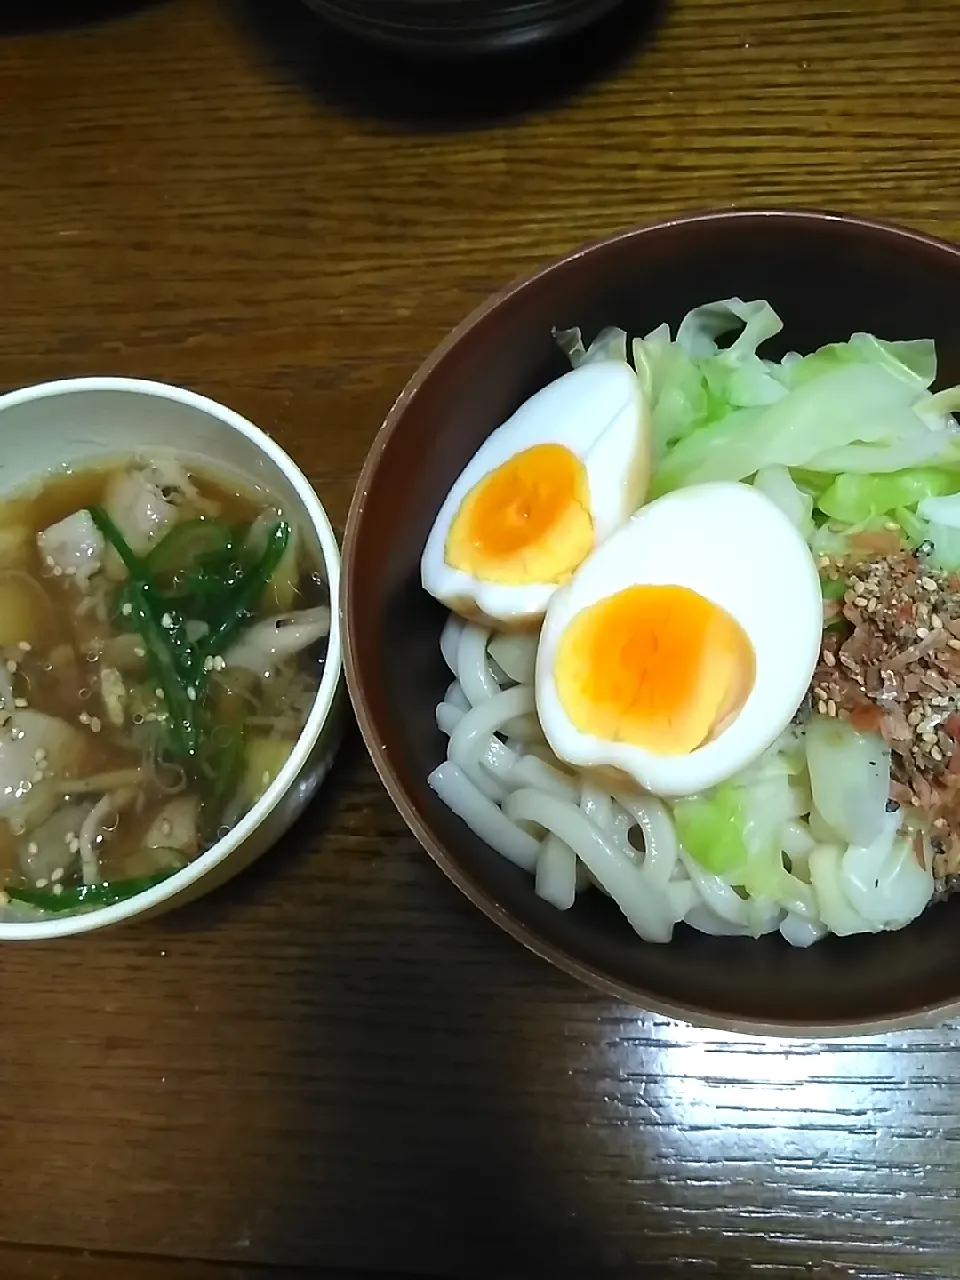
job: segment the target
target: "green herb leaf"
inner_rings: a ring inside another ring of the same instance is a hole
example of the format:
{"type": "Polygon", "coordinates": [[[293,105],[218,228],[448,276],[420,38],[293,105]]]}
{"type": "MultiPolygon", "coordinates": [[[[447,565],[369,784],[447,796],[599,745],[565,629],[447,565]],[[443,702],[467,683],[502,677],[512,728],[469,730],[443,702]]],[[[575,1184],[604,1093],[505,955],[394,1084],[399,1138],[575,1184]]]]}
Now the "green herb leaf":
{"type": "Polygon", "coordinates": [[[150,663],[159,687],[163,692],[171,733],[171,745],[181,760],[188,760],[196,751],[198,739],[197,718],[198,691],[194,688],[194,698],[189,697],[190,678],[183,670],[184,663],[192,667],[190,651],[181,643],[179,625],[167,628],[161,624],[166,611],[163,600],[142,560],[132,550],[107,512],[98,507],[90,507],[90,513],[95,525],[117,552],[130,574],[125,599],[131,605],[134,624],[144,639],[150,663]]]}
{"type": "Polygon", "coordinates": [[[259,558],[241,578],[230,596],[230,612],[204,639],[198,647],[198,655],[201,661],[221,653],[239,628],[253,610],[260,595],[283,556],[291,535],[291,527],[286,521],[278,521],[269,534],[264,551],[259,558]]]}
{"type": "Polygon", "coordinates": [[[58,894],[46,889],[42,890],[8,885],[5,891],[10,899],[41,910],[57,913],[76,910],[80,908],[102,908],[129,899],[163,882],[180,869],[172,867],[149,876],[65,888],[58,894]]]}

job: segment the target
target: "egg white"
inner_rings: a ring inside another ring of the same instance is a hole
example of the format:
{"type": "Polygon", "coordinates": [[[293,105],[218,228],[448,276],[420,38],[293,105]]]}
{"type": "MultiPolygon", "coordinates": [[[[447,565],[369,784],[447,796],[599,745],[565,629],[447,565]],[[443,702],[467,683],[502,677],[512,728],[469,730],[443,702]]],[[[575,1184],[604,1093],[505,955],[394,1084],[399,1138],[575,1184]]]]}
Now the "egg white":
{"type": "Polygon", "coordinates": [[[563,444],[582,461],[585,469],[596,547],[628,518],[643,499],[649,475],[650,426],[648,409],[637,376],[625,362],[611,360],[583,366],[555,380],[529,399],[484,442],[457,479],[445,500],[428,537],[421,561],[421,578],[424,589],[461,615],[504,623],[524,623],[539,620],[558,585],[550,582],[505,586],[450,567],[445,558],[445,544],[452,523],[464,499],[477,483],[518,453],[540,444],[563,444]]]}
{"type": "Polygon", "coordinates": [[[819,655],[822,635],[822,598],[818,576],[810,550],[792,523],[766,495],[743,483],[707,483],[676,491],[643,508],[585,561],[569,583],[553,595],[541,631],[535,678],[537,712],[550,746],[559,758],[579,767],[604,767],[625,773],[646,791],[666,797],[696,794],[720,783],[748,765],[774,742],[795,715],[809,687],[819,655]],[[738,622],[755,648],[756,680],[738,717],[716,738],[684,756],[661,756],[627,743],[613,741],[583,733],[570,722],[558,694],[555,678],[557,648],[566,629],[581,610],[632,585],[678,585],[694,590],[726,611],[738,622]]]}

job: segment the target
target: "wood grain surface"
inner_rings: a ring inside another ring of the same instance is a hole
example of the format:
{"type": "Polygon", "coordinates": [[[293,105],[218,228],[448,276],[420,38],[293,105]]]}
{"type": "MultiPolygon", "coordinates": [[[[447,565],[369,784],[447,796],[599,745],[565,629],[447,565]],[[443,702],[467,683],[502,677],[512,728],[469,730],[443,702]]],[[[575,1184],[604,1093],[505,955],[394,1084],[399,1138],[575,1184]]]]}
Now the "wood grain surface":
{"type": "MultiPolygon", "coordinates": [[[[609,1002],[553,973],[472,912],[405,834],[353,732],[318,802],[283,845],[226,890],[156,923],[54,946],[5,948],[0,982],[0,1276],[259,1280],[272,1266],[432,1276],[956,1277],[960,1272],[960,1028],[950,1024],[876,1040],[799,1044],[706,1033],[609,1002]]],[[[883,216],[960,237],[960,48],[955,0],[674,0],[657,8],[640,2],[574,46],[519,64],[450,69],[400,65],[330,34],[294,0],[181,0],[139,5],[36,2],[0,19],[0,386],[96,371],[144,375],[186,384],[226,401],[274,434],[304,467],[341,530],[356,473],[385,411],[425,353],[485,293],[583,240],[678,209],[763,203],[822,205],[883,216]]]]}

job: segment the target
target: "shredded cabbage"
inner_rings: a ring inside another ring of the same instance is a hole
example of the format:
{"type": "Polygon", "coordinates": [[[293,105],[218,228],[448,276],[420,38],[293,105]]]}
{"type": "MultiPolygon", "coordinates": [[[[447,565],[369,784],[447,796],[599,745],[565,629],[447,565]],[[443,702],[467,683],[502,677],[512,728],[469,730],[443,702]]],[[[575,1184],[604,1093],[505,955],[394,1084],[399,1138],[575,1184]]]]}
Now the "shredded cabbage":
{"type": "MultiPolygon", "coordinates": [[[[900,508],[912,510],[922,498],[960,492],[960,430],[952,412],[960,409],[960,386],[930,393],[938,369],[932,340],[887,341],[862,332],[803,356],[790,352],[778,361],[761,357],[758,349],[782,330],[782,321],[767,301],[730,298],[695,308],[682,319],[674,339],[666,323],[631,344],[632,359],[653,411],[655,469],[652,496],[700,481],[757,479],[764,491],[770,471],[788,469],[801,493],[812,492],[805,480],[814,474],[817,510],[851,525],[900,508]]],[[[578,328],[557,334],[557,340],[574,365],[599,359],[627,360],[627,336],[622,329],[607,328],[587,347],[578,328]]]]}
{"type": "Polygon", "coordinates": [[[679,840],[688,853],[709,871],[720,874],[744,872],[749,858],[745,836],[746,814],[741,789],[729,783],[719,785],[710,795],[679,800],[673,805],[673,814],[679,840]]]}
{"type": "Polygon", "coordinates": [[[929,388],[936,376],[937,364],[935,345],[929,340],[886,342],[866,333],[856,333],[847,342],[827,344],[806,357],[788,356],[781,364],[787,384],[793,388],[843,364],[860,363],[879,365],[921,389],[929,388]]]}
{"type": "Polygon", "coordinates": [[[813,531],[813,498],[809,493],[799,487],[788,468],[781,466],[770,466],[758,471],[754,480],[754,486],[759,489],[777,505],[804,536],[809,538],[813,531]]]}
{"type": "Polygon", "coordinates": [[[877,734],[857,733],[847,722],[824,716],[813,716],[807,726],[805,738],[807,760],[814,803],[828,825],[847,842],[869,845],[877,838],[885,822],[885,808],[889,793],[891,760],[889,748],[877,734]]]}
{"type": "Polygon", "coordinates": [[[949,473],[932,468],[923,468],[877,475],[842,473],[816,498],[816,507],[827,516],[851,525],[860,525],[871,518],[893,512],[899,508],[913,508],[927,499],[948,493],[956,486],[956,479],[949,473]]]}
{"type": "Polygon", "coordinates": [[[731,410],[685,436],[667,453],[654,476],[654,493],[664,493],[689,484],[715,480],[742,480],[771,465],[808,468],[820,471],[885,469],[884,454],[896,460],[899,468],[904,451],[932,455],[944,451],[946,432],[933,432],[916,411],[916,388],[880,366],[846,364],[800,384],[786,396],[766,406],[731,410]],[[851,453],[840,454],[842,447],[866,442],[876,446],[859,463],[851,453]]]}

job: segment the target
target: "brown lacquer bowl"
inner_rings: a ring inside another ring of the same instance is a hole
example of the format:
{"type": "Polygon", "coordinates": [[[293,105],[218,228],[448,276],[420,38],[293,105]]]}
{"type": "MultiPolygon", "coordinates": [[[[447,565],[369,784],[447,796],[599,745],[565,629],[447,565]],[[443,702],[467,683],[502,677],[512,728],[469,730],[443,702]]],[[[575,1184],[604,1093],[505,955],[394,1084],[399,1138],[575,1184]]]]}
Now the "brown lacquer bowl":
{"type": "Polygon", "coordinates": [[[429,854],[475,905],[519,941],[576,977],[643,1007],[724,1028],[804,1034],[871,1030],[917,1022],[923,1015],[960,1004],[960,900],[936,906],[902,932],[826,940],[805,951],[791,948],[777,935],[757,940],[707,937],[681,926],[668,946],[639,941],[613,904],[598,893],[583,895],[571,911],[560,912],[535,896],[531,879],[492,852],[437,800],[426,784],[427,774],[444,758],[445,742],[435,724],[435,708],[450,678],[437,646],[445,612],[419,587],[419,558],[444,494],[478,446],[523,400],[566,368],[550,334],[553,327],[581,326],[587,338],[611,323],[643,334],[665,319],[674,326],[693,305],[728,296],[768,298],[784,319],[787,347],[804,352],[862,329],[890,338],[934,337],[939,348],[941,385],[960,382],[960,249],[905,230],[825,213],[765,211],[700,214],[636,230],[580,250],[484,303],[427,359],[393,407],[365,463],[349,517],[344,550],[343,602],[348,683],[367,745],[393,801],[429,854]]]}

